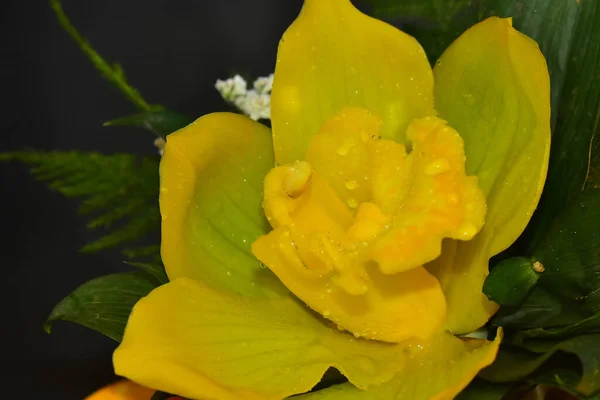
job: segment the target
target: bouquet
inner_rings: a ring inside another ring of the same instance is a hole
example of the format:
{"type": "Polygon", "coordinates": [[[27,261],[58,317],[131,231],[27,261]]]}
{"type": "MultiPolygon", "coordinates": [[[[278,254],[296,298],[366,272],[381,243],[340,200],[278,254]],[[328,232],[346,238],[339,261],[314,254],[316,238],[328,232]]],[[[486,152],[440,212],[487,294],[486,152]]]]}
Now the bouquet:
{"type": "Polygon", "coordinates": [[[176,397],[194,399],[492,399],[597,398],[600,388],[600,145],[597,137],[600,122],[600,3],[593,0],[510,0],[454,1],[371,0],[361,12],[348,0],[305,0],[301,12],[281,37],[273,74],[262,77],[214,77],[226,111],[190,117],[149,102],[126,79],[122,69],[99,55],[68,19],[59,0],[50,2],[61,25],[95,66],[139,111],[107,122],[106,126],[130,126],[154,132],[157,155],[143,158],[130,154],[25,151],[0,154],[1,161],[17,160],[31,165],[34,176],[67,196],[81,197],[81,212],[94,214],[90,228],[119,226],[83,249],[91,252],[119,246],[131,269],[85,282],[54,307],[43,327],[49,332],[56,321],[71,321],[93,329],[119,342],[112,361],[116,374],[127,379],[97,392],[89,398],[154,399],[176,397]],[[160,229],[160,241],[152,242],[152,233],[160,229]]]}

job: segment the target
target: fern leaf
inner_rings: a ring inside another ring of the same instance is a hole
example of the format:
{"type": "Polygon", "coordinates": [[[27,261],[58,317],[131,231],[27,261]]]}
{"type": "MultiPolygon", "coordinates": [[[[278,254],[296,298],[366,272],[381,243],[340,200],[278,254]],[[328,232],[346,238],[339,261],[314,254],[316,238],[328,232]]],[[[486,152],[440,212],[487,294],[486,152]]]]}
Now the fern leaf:
{"type": "Polygon", "coordinates": [[[98,228],[111,229],[105,235],[83,247],[81,251],[94,252],[116,246],[126,245],[125,255],[158,256],[158,246],[146,246],[139,250],[132,246],[152,232],[156,232],[160,224],[160,217],[158,207],[158,157],[141,158],[131,154],[104,155],[97,153],[69,152],[53,151],[48,152],[34,151],[23,151],[10,153],[0,153],[0,161],[16,160],[29,165],[35,178],[46,182],[50,188],[59,192],[67,197],[75,197],[83,200],[79,211],[84,214],[93,214],[94,216],[88,227],[93,229],[98,228]]]}

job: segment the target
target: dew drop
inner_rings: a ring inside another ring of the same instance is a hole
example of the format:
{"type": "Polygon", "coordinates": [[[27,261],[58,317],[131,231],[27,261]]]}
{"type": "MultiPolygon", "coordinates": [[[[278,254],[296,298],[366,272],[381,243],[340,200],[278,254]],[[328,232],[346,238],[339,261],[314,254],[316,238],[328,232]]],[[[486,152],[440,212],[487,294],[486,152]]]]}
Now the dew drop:
{"type": "Polygon", "coordinates": [[[477,229],[473,224],[469,223],[464,223],[460,228],[460,234],[462,238],[467,240],[472,238],[477,232],[477,229]]]}
{"type": "Polygon", "coordinates": [[[325,310],[324,312],[323,310],[323,315],[324,317],[328,317],[330,315],[330,311],[329,310],[325,310]]]}
{"type": "Polygon", "coordinates": [[[356,199],[352,198],[351,198],[347,200],[347,203],[349,207],[354,209],[354,208],[358,207],[358,201],[356,199]]]}
{"type": "Polygon", "coordinates": [[[346,156],[354,145],[354,144],[353,140],[349,139],[348,139],[344,141],[344,142],[336,151],[337,154],[341,156],[346,156]]]}
{"type": "Polygon", "coordinates": [[[430,176],[434,176],[445,172],[449,170],[450,170],[450,165],[447,159],[442,158],[438,158],[433,161],[426,166],[425,170],[425,174],[426,174],[430,176]]]}
{"type": "Polygon", "coordinates": [[[346,189],[350,190],[354,190],[358,188],[359,186],[356,180],[347,180],[346,179],[345,184],[346,189]]]}

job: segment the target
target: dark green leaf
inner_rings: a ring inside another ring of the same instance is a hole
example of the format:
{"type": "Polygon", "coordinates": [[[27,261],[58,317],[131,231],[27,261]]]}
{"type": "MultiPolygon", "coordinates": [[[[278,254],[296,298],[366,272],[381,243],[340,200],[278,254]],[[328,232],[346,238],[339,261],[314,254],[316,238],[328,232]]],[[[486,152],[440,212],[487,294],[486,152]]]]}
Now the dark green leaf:
{"type": "Polygon", "coordinates": [[[539,283],[551,293],[569,303],[577,304],[577,308],[586,312],[590,315],[600,310],[600,231],[599,227],[600,217],[600,189],[589,189],[580,194],[563,215],[557,219],[546,237],[534,253],[534,257],[542,262],[546,267],[546,271],[542,274],[539,283]]]}
{"type": "Polygon", "coordinates": [[[598,377],[600,373],[600,334],[589,334],[576,337],[556,344],[548,351],[541,355],[520,349],[503,348],[499,353],[495,362],[480,373],[481,377],[492,382],[512,382],[524,379],[531,375],[535,376],[536,371],[553,356],[564,356],[560,353],[569,353],[577,357],[580,364],[580,374],[573,379],[576,368],[566,368],[572,360],[562,357],[557,360],[561,373],[554,369],[553,363],[545,365],[540,370],[539,374],[548,374],[549,371],[554,370],[554,377],[553,382],[546,382],[553,385],[575,391],[584,395],[591,395],[600,390],[600,381],[598,377]]]}
{"type": "Polygon", "coordinates": [[[159,136],[164,137],[173,132],[184,127],[194,121],[191,118],[168,110],[162,110],[164,111],[148,112],[133,115],[106,122],[104,126],[133,126],[148,130],[159,136]]]}
{"type": "Polygon", "coordinates": [[[496,265],[487,278],[483,287],[483,292],[492,300],[502,305],[518,305],[522,303],[529,292],[535,285],[539,278],[539,273],[535,271],[536,266],[541,265],[535,263],[530,259],[522,257],[517,257],[505,260],[496,265]]]}
{"type": "Polygon", "coordinates": [[[145,246],[130,248],[124,248],[122,253],[130,259],[148,259],[161,264],[160,245],[149,245],[145,246]]]}
{"type": "Polygon", "coordinates": [[[138,91],[129,84],[126,79],[123,70],[119,64],[112,65],[107,62],[93,49],[89,43],[77,30],[72,24],[64,12],[60,0],[51,0],[51,6],[55,13],[60,24],[68,34],[79,46],[82,51],[105,78],[121,91],[126,97],[142,111],[158,111],[164,108],[159,105],[154,105],[148,104],[138,91]]]}
{"type": "Polygon", "coordinates": [[[454,399],[459,400],[500,400],[509,392],[510,392],[514,385],[512,383],[508,384],[493,384],[479,379],[475,379],[454,399]]]}
{"type": "Polygon", "coordinates": [[[518,306],[513,307],[507,306],[501,308],[492,321],[492,325],[521,329],[532,329],[542,327],[548,327],[563,326],[577,323],[583,319],[587,318],[586,314],[578,310],[575,306],[564,302],[559,298],[549,293],[540,285],[531,290],[524,303],[518,306]]]}
{"type": "Polygon", "coordinates": [[[566,335],[595,329],[594,315],[600,312],[600,229],[598,229],[600,218],[600,190],[590,187],[579,194],[575,201],[557,218],[545,238],[534,252],[534,258],[545,266],[545,271],[541,273],[537,286],[533,288],[521,306],[512,308],[503,308],[493,321],[494,324],[518,329],[547,328],[561,327],[550,331],[557,337],[561,332],[566,335]],[[578,324],[569,328],[570,324],[578,324]]]}
{"type": "Polygon", "coordinates": [[[590,153],[594,135],[599,132],[600,112],[600,24],[600,3],[596,1],[569,1],[573,4],[580,3],[580,14],[572,41],[571,50],[567,57],[563,50],[560,57],[566,59],[566,77],[559,106],[553,109],[554,112],[558,111],[558,119],[552,138],[552,145],[548,175],[544,194],[526,236],[533,236],[529,248],[536,248],[545,235],[556,215],[568,205],[576,201],[584,185],[590,168],[590,153]]]}
{"type": "Polygon", "coordinates": [[[169,280],[163,265],[158,263],[148,263],[130,262],[126,262],[126,264],[132,265],[145,271],[154,277],[160,284],[164,284],[169,282],[169,280]]]}
{"type": "MultiPolygon", "coordinates": [[[[86,214],[94,214],[94,219],[87,225],[91,228],[111,229],[111,231],[96,241],[85,246],[81,251],[92,252],[119,245],[136,243],[150,233],[157,230],[160,224],[160,218],[158,206],[158,191],[159,185],[158,168],[159,156],[142,158],[129,154],[104,155],[96,153],[24,151],[20,152],[0,154],[0,161],[18,160],[31,166],[33,175],[40,180],[48,182],[50,188],[58,191],[66,196],[84,198],[79,211],[86,214]]],[[[153,254],[158,254],[155,246],[153,254]]],[[[128,248],[128,253],[136,253],[128,248]]]]}
{"type": "Polygon", "coordinates": [[[593,315],[570,325],[554,328],[536,328],[527,330],[519,331],[514,335],[513,341],[521,343],[528,339],[538,338],[541,339],[550,339],[561,338],[586,333],[600,333],[600,312],[598,312],[593,315]]]}
{"type": "Polygon", "coordinates": [[[121,341],[127,320],[135,303],[160,284],[155,279],[143,271],[132,272],[109,275],[94,279],[80,286],[55,306],[44,325],[44,329],[49,333],[54,322],[61,320],[74,322],[95,330],[119,342],[121,341]]]}

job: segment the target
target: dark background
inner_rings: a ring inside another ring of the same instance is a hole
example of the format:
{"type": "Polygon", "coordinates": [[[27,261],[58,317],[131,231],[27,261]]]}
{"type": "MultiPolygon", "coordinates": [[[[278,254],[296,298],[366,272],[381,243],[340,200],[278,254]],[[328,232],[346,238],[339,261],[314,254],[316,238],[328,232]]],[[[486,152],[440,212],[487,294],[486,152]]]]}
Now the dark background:
{"type": "MultiPolygon", "coordinates": [[[[111,355],[116,344],[98,333],[70,323],[58,322],[50,336],[43,331],[42,324],[54,305],[78,285],[92,278],[125,269],[118,251],[95,254],[79,254],[78,249],[99,235],[85,228],[86,218],[76,214],[77,201],[68,200],[31,179],[25,166],[16,163],[0,164],[2,210],[1,239],[3,288],[1,292],[2,309],[3,397],[16,396],[25,399],[80,399],[98,387],[113,381],[111,355]]],[[[63,0],[64,9],[76,27],[107,60],[121,63],[132,85],[138,88],[147,100],[195,117],[227,108],[213,87],[216,78],[226,78],[236,69],[254,77],[272,73],[278,39],[301,8],[301,0],[221,0],[209,1],[187,0],[63,0]]],[[[135,108],[114,88],[102,78],[57,23],[47,1],[13,1],[5,3],[0,13],[0,69],[2,80],[2,120],[0,152],[28,148],[155,154],[152,135],[135,129],[102,127],[102,122],[136,112],[135,108]]]]}

